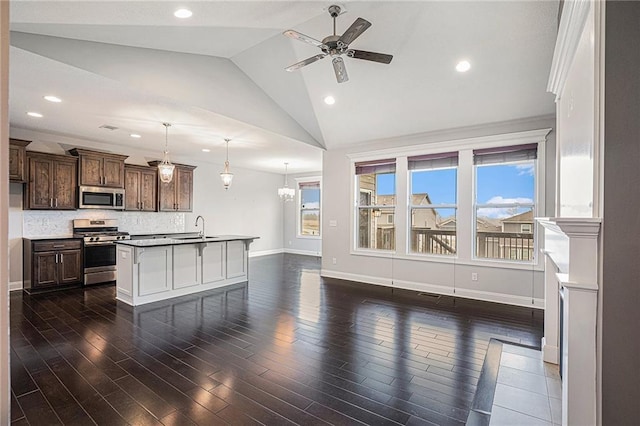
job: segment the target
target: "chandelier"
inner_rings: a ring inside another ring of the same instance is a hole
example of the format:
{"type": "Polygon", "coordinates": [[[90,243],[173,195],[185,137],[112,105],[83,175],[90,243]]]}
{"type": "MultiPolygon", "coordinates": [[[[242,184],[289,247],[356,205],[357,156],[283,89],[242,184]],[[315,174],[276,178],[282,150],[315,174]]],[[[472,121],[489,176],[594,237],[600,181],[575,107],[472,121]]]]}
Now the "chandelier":
{"type": "Polygon", "coordinates": [[[220,173],[220,176],[223,183],[224,189],[226,190],[231,186],[233,178],[233,172],[232,174],[229,170],[228,151],[228,146],[230,139],[224,139],[226,143],[226,160],[224,164],[224,169],[222,173],[220,173]]]}
{"type": "Polygon", "coordinates": [[[285,180],[284,187],[278,189],[278,194],[281,199],[285,201],[289,201],[293,199],[295,195],[295,191],[293,188],[289,188],[288,185],[288,177],[287,173],[288,169],[288,164],[289,163],[285,162],[285,180]]]}
{"type": "Polygon", "coordinates": [[[172,180],[175,167],[169,160],[168,141],[168,128],[172,125],[168,123],[162,123],[165,127],[165,147],[164,154],[162,162],[158,166],[160,180],[165,183],[170,183],[172,180]]]}

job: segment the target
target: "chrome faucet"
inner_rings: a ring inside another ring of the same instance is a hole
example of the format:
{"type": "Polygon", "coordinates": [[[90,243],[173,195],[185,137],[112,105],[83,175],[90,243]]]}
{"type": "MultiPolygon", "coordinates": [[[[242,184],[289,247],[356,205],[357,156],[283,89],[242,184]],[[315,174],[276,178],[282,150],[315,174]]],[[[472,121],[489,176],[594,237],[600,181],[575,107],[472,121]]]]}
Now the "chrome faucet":
{"type": "Polygon", "coordinates": [[[205,220],[203,216],[199,215],[198,215],[196,219],[195,226],[198,227],[198,220],[201,219],[202,219],[202,229],[199,233],[200,237],[203,238],[205,237],[205,220]]]}

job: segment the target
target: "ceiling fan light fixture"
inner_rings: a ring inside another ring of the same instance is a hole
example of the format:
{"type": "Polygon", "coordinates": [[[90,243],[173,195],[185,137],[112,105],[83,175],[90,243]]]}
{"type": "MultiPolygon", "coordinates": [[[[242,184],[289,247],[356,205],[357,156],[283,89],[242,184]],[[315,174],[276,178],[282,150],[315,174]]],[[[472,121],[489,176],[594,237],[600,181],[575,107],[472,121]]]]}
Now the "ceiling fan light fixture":
{"type": "Polygon", "coordinates": [[[220,173],[220,177],[222,181],[225,190],[228,190],[232,183],[233,178],[233,174],[229,171],[228,148],[229,143],[230,139],[225,139],[226,145],[226,160],[224,164],[224,168],[222,173],[220,173]]]}
{"type": "Polygon", "coordinates": [[[171,163],[169,159],[168,142],[168,128],[172,125],[168,123],[163,123],[163,126],[165,126],[165,148],[162,162],[158,165],[158,169],[159,175],[161,182],[166,183],[170,183],[173,177],[175,166],[171,163]]]}
{"type": "Polygon", "coordinates": [[[335,74],[338,83],[342,83],[348,81],[348,76],[344,61],[339,55],[338,57],[334,57],[332,61],[335,74]]]}

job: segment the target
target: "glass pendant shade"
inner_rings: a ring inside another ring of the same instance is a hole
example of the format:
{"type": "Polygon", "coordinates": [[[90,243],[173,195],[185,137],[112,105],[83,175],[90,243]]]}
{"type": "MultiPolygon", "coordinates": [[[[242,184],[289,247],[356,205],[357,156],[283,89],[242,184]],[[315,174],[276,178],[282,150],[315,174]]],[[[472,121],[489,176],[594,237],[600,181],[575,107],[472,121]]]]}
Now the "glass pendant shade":
{"type": "Polygon", "coordinates": [[[225,190],[226,190],[231,186],[233,178],[233,172],[232,174],[229,170],[228,151],[228,144],[230,140],[231,139],[225,139],[225,141],[227,145],[227,151],[226,160],[224,164],[224,169],[222,173],[220,173],[220,177],[222,181],[225,190]]]}
{"type": "Polygon", "coordinates": [[[288,167],[288,163],[285,163],[285,180],[284,187],[280,188],[278,188],[278,194],[281,199],[285,201],[289,201],[293,199],[295,196],[295,189],[291,188],[288,187],[288,177],[287,173],[288,167]]]}
{"type": "Polygon", "coordinates": [[[158,169],[159,175],[161,182],[166,183],[170,183],[173,177],[175,166],[171,163],[169,159],[168,142],[168,128],[172,125],[168,123],[162,123],[165,127],[165,147],[164,154],[162,162],[158,165],[158,169]]]}

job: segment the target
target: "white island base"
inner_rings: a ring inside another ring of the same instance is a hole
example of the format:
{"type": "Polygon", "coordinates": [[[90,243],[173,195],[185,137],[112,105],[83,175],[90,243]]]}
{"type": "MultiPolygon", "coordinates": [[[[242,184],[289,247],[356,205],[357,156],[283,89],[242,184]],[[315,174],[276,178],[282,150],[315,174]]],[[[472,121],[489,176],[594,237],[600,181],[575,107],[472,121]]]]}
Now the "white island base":
{"type": "Polygon", "coordinates": [[[227,240],[219,238],[186,241],[182,240],[134,240],[117,242],[117,266],[116,299],[130,305],[135,306],[248,281],[248,253],[249,245],[255,237],[234,237],[239,239],[227,240]]]}

